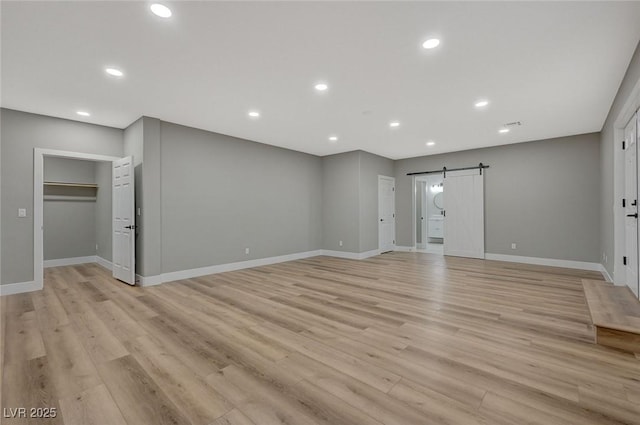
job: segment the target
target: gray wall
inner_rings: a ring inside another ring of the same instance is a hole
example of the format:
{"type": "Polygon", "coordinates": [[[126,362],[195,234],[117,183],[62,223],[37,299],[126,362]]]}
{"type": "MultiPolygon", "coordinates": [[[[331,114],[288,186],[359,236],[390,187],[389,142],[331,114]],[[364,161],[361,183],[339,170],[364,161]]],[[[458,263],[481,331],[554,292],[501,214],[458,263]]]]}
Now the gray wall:
{"type": "Polygon", "coordinates": [[[96,162],[96,183],[98,184],[97,199],[95,205],[95,215],[96,219],[95,236],[97,247],[96,255],[108,261],[112,261],[112,163],[96,162]]]}
{"type": "Polygon", "coordinates": [[[345,153],[322,157],[323,171],[323,195],[322,199],[323,225],[322,231],[323,237],[323,249],[359,253],[378,249],[378,175],[393,177],[395,161],[362,151],[354,151],[345,153]],[[341,240],[344,246],[338,245],[341,240]]]}
{"type": "Polygon", "coordinates": [[[359,151],[360,162],[359,173],[359,229],[360,233],[359,240],[359,248],[358,252],[364,252],[378,249],[378,229],[379,225],[378,218],[378,176],[382,175],[390,177],[394,177],[394,161],[389,159],[372,154],[363,151],[359,151]]]}
{"type": "MultiPolygon", "coordinates": [[[[95,255],[96,249],[96,200],[52,200],[45,197],[43,208],[43,242],[44,260],[48,260],[89,256],[95,255]]],[[[96,162],[52,157],[44,157],[44,180],[57,182],[96,183],[96,162]]],[[[91,189],[81,189],[83,193],[79,193],[75,188],[54,188],[55,194],[94,198],[95,190],[91,189]]],[[[45,187],[45,196],[47,191],[45,187]]]]}
{"type": "Polygon", "coordinates": [[[400,160],[396,162],[397,245],[413,246],[412,215],[412,178],[405,173],[435,169],[471,166],[481,162],[490,166],[485,175],[485,251],[491,253],[592,262],[599,262],[600,186],[600,137],[597,133],[525,143],[400,160]],[[517,243],[517,250],[509,249],[512,242],[517,243]]]}
{"type": "Polygon", "coordinates": [[[360,252],[359,225],[360,214],[359,197],[359,181],[360,151],[354,151],[340,154],[326,156],[322,158],[322,249],[350,252],[360,252]],[[342,246],[338,245],[340,241],[344,242],[342,246]]]}
{"type": "MultiPolygon", "coordinates": [[[[321,229],[322,167],[320,158],[310,155],[165,122],[160,122],[161,148],[161,176],[162,272],[169,272],[247,260],[321,249],[321,229]],[[245,247],[250,248],[250,255],[245,255],[245,247]]],[[[148,158],[145,143],[144,168],[148,158]]],[[[144,189],[148,189],[148,181],[145,174],[144,189]]]]}
{"type": "Polygon", "coordinates": [[[161,274],[162,270],[161,265],[162,256],[161,251],[161,191],[160,187],[161,179],[160,171],[161,161],[160,121],[154,118],[142,117],[124,130],[124,151],[127,156],[132,155],[134,159],[136,223],[136,273],[142,276],[153,276],[161,274]]]}
{"type": "Polygon", "coordinates": [[[631,93],[635,84],[640,80],[640,44],[638,44],[624,78],[616,95],[600,135],[601,145],[601,200],[600,206],[601,212],[600,234],[601,240],[601,251],[607,255],[607,261],[603,263],[609,274],[613,277],[615,260],[621,261],[622,254],[614,252],[614,211],[613,206],[615,202],[614,197],[614,150],[620,146],[615,144],[614,136],[615,132],[614,123],[631,93]]]}
{"type": "Polygon", "coordinates": [[[116,156],[122,156],[123,148],[122,130],[6,109],[2,108],[0,112],[0,134],[2,155],[1,162],[1,221],[2,232],[1,249],[3,266],[1,280],[2,284],[33,281],[33,149],[37,147],[42,148],[116,156]],[[17,208],[27,208],[27,218],[17,218],[17,208]]]}

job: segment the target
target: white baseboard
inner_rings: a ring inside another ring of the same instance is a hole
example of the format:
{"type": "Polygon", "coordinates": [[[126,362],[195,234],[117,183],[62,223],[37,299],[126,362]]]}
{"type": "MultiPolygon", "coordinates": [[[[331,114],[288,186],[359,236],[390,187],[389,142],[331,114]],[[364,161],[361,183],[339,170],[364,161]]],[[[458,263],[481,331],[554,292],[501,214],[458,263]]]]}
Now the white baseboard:
{"type": "Polygon", "coordinates": [[[602,265],[599,263],[585,262],[569,260],[552,259],[548,258],[530,257],[510,255],[486,253],[485,258],[486,260],[490,260],[521,263],[557,267],[594,271],[602,272],[602,265]]]}
{"type": "Polygon", "coordinates": [[[192,269],[165,273],[154,276],[141,276],[137,275],[137,280],[140,286],[150,286],[173,281],[237,270],[279,263],[318,256],[322,255],[322,250],[311,251],[259,259],[257,259],[223,264],[192,269]]]}
{"type": "MultiPolygon", "coordinates": [[[[168,281],[169,280],[165,281],[162,280],[164,275],[147,276],[147,277],[136,274],[136,284],[140,286],[145,286],[143,287],[150,286],[158,285],[160,284],[168,281]]],[[[189,276],[192,277],[197,277],[195,276],[189,276]]],[[[175,279],[173,280],[177,280],[179,279],[175,279]]]]}
{"type": "Polygon", "coordinates": [[[394,251],[407,252],[415,252],[415,247],[407,246],[395,246],[395,247],[394,251]]]}
{"type": "Polygon", "coordinates": [[[109,261],[99,256],[95,256],[95,262],[102,266],[103,267],[109,270],[112,270],[113,268],[112,262],[109,261]]]}
{"type": "Polygon", "coordinates": [[[49,260],[44,260],[44,268],[63,266],[76,265],[81,264],[92,263],[96,262],[96,256],[86,256],[82,257],[75,257],[59,259],[49,260]]]}
{"type": "Polygon", "coordinates": [[[31,281],[25,282],[15,283],[0,285],[0,296],[10,295],[41,290],[42,288],[42,282],[31,281]]]}
{"type": "Polygon", "coordinates": [[[380,254],[380,251],[378,249],[360,253],[340,251],[328,250],[321,250],[321,254],[317,254],[319,255],[330,256],[334,257],[347,259],[360,260],[375,256],[380,254]]]}
{"type": "Polygon", "coordinates": [[[602,274],[607,282],[612,283],[613,283],[613,280],[607,270],[604,266],[605,265],[600,264],[600,270],[599,270],[602,274]]]}

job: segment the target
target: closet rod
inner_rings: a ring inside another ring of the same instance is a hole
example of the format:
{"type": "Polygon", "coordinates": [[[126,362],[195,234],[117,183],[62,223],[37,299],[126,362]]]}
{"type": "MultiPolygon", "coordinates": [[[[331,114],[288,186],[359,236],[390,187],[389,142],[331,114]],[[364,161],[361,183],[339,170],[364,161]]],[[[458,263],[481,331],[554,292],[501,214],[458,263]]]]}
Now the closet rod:
{"type": "Polygon", "coordinates": [[[51,186],[72,187],[77,187],[94,188],[98,188],[97,184],[93,183],[79,183],[65,182],[61,182],[45,181],[43,186],[51,186]]]}
{"type": "Polygon", "coordinates": [[[426,171],[421,172],[407,173],[406,176],[419,175],[430,174],[443,173],[446,177],[446,172],[457,171],[476,169],[479,169],[481,175],[483,169],[489,168],[489,165],[485,165],[479,162],[479,165],[471,167],[456,168],[450,169],[443,167],[442,169],[426,171]]]}

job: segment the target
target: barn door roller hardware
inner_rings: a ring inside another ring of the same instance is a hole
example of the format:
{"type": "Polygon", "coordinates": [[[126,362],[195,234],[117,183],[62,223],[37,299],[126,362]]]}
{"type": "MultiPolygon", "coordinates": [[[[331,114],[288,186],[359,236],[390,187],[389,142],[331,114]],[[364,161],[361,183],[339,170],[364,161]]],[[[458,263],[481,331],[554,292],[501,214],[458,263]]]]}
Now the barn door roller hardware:
{"type": "Polygon", "coordinates": [[[449,169],[446,167],[441,168],[443,169],[434,170],[419,172],[407,173],[406,176],[418,175],[433,174],[442,173],[446,178],[446,172],[468,170],[479,169],[480,175],[482,175],[483,169],[489,168],[489,165],[484,165],[483,163],[479,163],[479,165],[471,167],[466,167],[449,169]]]}

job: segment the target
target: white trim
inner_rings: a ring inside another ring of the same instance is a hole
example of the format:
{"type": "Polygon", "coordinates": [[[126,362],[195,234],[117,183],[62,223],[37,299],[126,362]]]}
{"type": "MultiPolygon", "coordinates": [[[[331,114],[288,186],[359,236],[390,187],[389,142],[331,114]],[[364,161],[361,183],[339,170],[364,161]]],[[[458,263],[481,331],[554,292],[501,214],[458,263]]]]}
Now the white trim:
{"type": "Polygon", "coordinates": [[[83,257],[74,257],[58,259],[48,260],[44,260],[44,268],[63,266],[75,265],[80,264],[93,263],[97,262],[96,256],[87,256],[83,257]]]}
{"type": "Polygon", "coordinates": [[[612,283],[613,283],[613,280],[607,270],[604,266],[605,265],[600,264],[600,268],[601,267],[599,271],[601,272],[607,282],[612,283]]]}
{"type": "Polygon", "coordinates": [[[347,259],[358,260],[362,260],[374,256],[380,255],[379,249],[358,253],[341,251],[327,250],[322,250],[321,255],[334,257],[347,259]]]}
{"type": "Polygon", "coordinates": [[[274,264],[319,256],[329,256],[348,259],[361,260],[374,256],[379,255],[379,250],[366,251],[368,252],[357,253],[327,250],[318,250],[258,259],[229,263],[179,271],[164,273],[160,275],[150,276],[146,276],[136,275],[136,283],[140,286],[147,287],[173,281],[214,274],[244,269],[274,264]]]}
{"type": "Polygon", "coordinates": [[[415,247],[407,246],[395,246],[395,247],[394,251],[405,252],[415,252],[416,250],[416,248],[415,247]]]}
{"type": "Polygon", "coordinates": [[[150,286],[173,281],[207,275],[261,266],[318,256],[322,255],[322,250],[311,251],[285,255],[244,261],[210,266],[193,269],[177,271],[154,276],[143,276],[137,275],[137,280],[140,286],[150,286]]]}
{"type": "Polygon", "coordinates": [[[99,256],[95,256],[95,262],[99,264],[101,266],[109,270],[112,270],[112,262],[105,259],[99,256]]]}
{"type": "Polygon", "coordinates": [[[42,282],[31,281],[27,282],[15,283],[0,285],[0,296],[10,295],[41,290],[42,288],[42,282]]]}
{"type": "Polygon", "coordinates": [[[32,290],[42,289],[43,285],[44,268],[43,247],[43,211],[44,157],[49,156],[74,159],[88,160],[102,162],[111,162],[120,158],[116,157],[85,153],[46,149],[38,148],[34,148],[34,154],[33,171],[34,177],[33,182],[34,186],[33,191],[33,245],[34,249],[33,254],[33,268],[34,284],[37,288],[32,290]]]}
{"type": "MultiPolygon", "coordinates": [[[[163,280],[164,275],[149,276],[147,277],[136,274],[135,277],[135,281],[136,285],[145,287],[150,286],[158,285],[172,280],[163,280]]],[[[204,274],[196,274],[187,278],[201,276],[204,274]]],[[[188,270],[184,272],[192,271],[192,270],[188,270]]],[[[172,279],[175,280],[180,280],[178,279],[172,279]]],[[[197,270],[199,269],[192,269],[197,270]]],[[[187,277],[183,278],[186,279],[187,277]]]]}
{"type": "Polygon", "coordinates": [[[599,263],[575,261],[535,257],[530,257],[510,255],[486,253],[484,259],[489,260],[511,262],[538,265],[576,269],[594,271],[602,271],[602,265],[599,263]]]}
{"type": "MultiPolygon", "coordinates": [[[[396,210],[396,194],[395,190],[396,184],[395,177],[388,176],[382,175],[378,175],[377,197],[378,199],[378,218],[381,222],[378,222],[378,252],[381,252],[381,241],[380,243],[381,234],[380,230],[382,218],[380,216],[381,207],[380,192],[380,185],[382,180],[390,180],[393,185],[393,214],[392,212],[393,220],[393,235],[392,240],[394,247],[396,242],[397,230],[396,232],[397,224],[397,220],[395,216],[396,210]]],[[[358,259],[363,259],[361,258],[355,258],[358,259]]]]}

